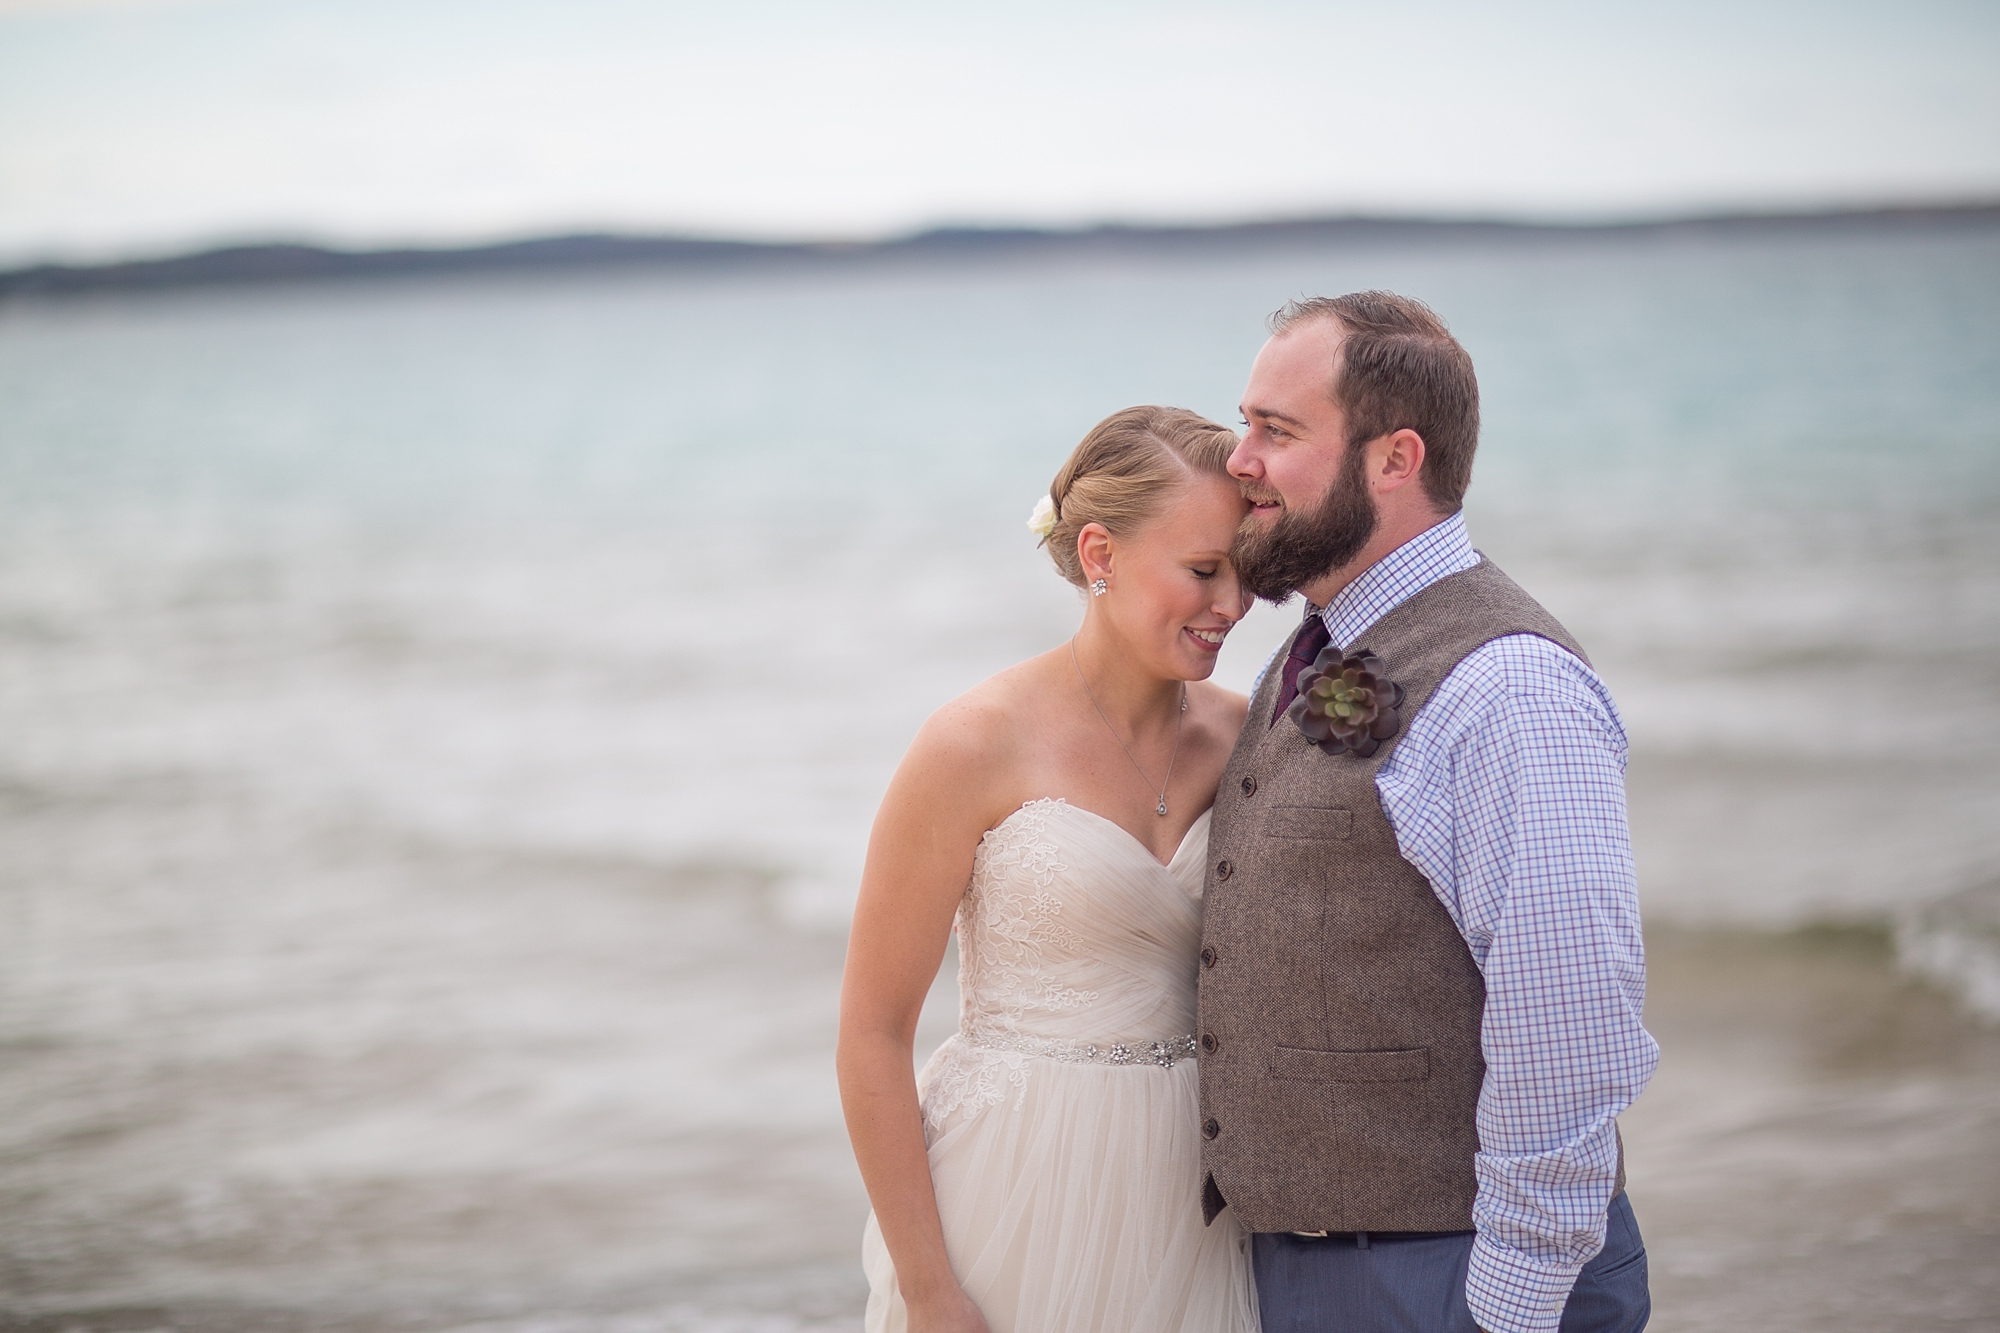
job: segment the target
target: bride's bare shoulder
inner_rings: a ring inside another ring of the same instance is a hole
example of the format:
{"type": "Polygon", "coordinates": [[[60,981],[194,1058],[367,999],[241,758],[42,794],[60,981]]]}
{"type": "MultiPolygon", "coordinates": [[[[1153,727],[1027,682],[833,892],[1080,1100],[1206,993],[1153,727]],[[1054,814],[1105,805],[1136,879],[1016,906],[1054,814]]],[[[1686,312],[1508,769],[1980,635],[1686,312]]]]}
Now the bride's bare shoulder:
{"type": "Polygon", "coordinates": [[[992,763],[1011,757],[1017,750],[1025,733],[1024,721],[1035,715],[1034,700],[1050,687],[1050,655],[1045,654],[1004,669],[938,708],[925,722],[912,749],[936,750],[955,759],[992,763]]]}

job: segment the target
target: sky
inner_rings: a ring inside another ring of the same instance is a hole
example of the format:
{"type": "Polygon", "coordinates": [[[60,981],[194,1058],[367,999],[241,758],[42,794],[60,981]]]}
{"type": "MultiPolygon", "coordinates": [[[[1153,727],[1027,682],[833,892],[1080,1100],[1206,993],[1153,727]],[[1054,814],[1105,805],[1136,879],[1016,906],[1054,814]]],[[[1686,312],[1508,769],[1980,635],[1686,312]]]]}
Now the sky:
{"type": "Polygon", "coordinates": [[[948,223],[1200,222],[1346,213],[1585,219],[2000,197],[2000,4],[1985,0],[1487,3],[1107,2],[645,3],[617,0],[0,0],[0,263],[143,256],[214,244],[283,239],[349,245],[454,243],[583,230],[789,238],[876,237],[948,223]]]}

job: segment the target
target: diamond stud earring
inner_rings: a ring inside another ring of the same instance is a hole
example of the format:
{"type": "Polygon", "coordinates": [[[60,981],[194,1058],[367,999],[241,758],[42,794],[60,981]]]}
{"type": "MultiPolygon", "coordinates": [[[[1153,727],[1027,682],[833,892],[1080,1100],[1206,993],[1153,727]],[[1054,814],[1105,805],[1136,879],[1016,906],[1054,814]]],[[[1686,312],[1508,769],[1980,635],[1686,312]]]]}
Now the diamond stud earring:
{"type": "Polygon", "coordinates": [[[1108,590],[1108,585],[1107,580],[1100,578],[1095,580],[1090,584],[1093,596],[1103,596],[1108,590]]]}

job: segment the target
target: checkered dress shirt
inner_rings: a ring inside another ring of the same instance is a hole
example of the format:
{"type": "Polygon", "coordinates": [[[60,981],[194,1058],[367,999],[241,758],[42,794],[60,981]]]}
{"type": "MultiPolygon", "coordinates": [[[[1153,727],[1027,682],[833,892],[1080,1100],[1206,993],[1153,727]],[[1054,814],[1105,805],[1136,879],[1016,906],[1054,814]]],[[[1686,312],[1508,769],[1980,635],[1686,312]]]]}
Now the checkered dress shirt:
{"type": "MultiPolygon", "coordinates": [[[[1658,1046],[1642,1026],[1644,956],[1624,794],[1627,742],[1617,708],[1597,674],[1570,652],[1539,636],[1513,635],[1488,642],[1462,660],[1419,711],[1377,776],[1377,790],[1403,856],[1424,874],[1468,944],[1486,986],[1481,1046],[1487,1067],[1477,1109],[1475,1237],[1467,1279],[1467,1300],[1478,1325],[1491,1333],[1553,1333],[1580,1269],[1603,1245],[1617,1162],[1614,1119],[1646,1086],[1658,1061],[1658,1046]]],[[[1479,563],[1457,514],[1410,541],[1366,571],[1320,612],[1334,642],[1352,651],[1384,614],[1433,582],[1479,563]]]]}

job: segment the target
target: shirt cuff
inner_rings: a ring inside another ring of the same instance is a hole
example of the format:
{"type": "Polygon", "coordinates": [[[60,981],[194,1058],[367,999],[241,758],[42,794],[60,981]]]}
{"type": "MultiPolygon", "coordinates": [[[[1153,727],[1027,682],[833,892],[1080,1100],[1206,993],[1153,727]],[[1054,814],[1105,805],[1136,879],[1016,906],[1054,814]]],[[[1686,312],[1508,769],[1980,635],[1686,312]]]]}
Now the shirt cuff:
{"type": "Polygon", "coordinates": [[[1546,1264],[1498,1244],[1482,1234],[1475,1238],[1469,1259],[1466,1284],[1466,1298],[1475,1323],[1485,1333],[1556,1333],[1564,1306],[1583,1266],[1579,1264],[1546,1264]]]}

